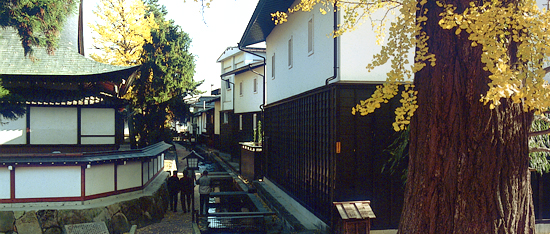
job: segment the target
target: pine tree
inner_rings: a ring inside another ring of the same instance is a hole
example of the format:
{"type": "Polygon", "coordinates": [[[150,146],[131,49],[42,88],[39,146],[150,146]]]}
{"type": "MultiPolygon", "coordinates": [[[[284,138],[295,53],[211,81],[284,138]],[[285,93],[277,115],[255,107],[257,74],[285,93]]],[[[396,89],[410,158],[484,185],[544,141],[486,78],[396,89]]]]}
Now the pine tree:
{"type": "Polygon", "coordinates": [[[202,82],[193,80],[195,65],[195,56],[188,51],[192,41],[188,34],[184,32],[171,20],[165,20],[166,10],[163,6],[159,6],[157,1],[148,1],[148,14],[155,14],[158,27],[151,31],[152,40],[144,44],[141,60],[142,65],[140,71],[140,75],[136,80],[132,89],[133,93],[131,100],[133,109],[136,113],[133,117],[134,128],[136,132],[135,136],[141,146],[153,144],[161,140],[171,141],[169,125],[170,121],[183,118],[188,112],[189,106],[183,102],[183,97],[198,93],[196,89],[202,82]]]}

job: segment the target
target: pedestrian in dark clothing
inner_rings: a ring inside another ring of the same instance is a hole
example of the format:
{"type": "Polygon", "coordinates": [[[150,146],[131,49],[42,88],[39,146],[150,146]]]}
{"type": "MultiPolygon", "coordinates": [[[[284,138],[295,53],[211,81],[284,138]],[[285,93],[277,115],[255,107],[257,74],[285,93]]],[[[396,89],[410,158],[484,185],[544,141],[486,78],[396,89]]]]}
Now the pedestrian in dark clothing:
{"type": "Polygon", "coordinates": [[[173,212],[177,212],[177,206],[178,194],[180,190],[180,185],[179,180],[177,176],[177,171],[173,171],[173,172],[172,176],[168,178],[167,183],[169,194],[169,209],[173,211],[173,212]]]}
{"type": "Polygon", "coordinates": [[[191,206],[191,198],[194,191],[194,182],[193,178],[189,177],[187,171],[184,171],[183,176],[180,180],[181,187],[181,191],[180,198],[182,206],[182,209],[184,213],[189,212],[193,209],[191,206]]]}
{"type": "Polygon", "coordinates": [[[204,171],[201,177],[196,181],[199,185],[200,201],[200,214],[203,215],[208,213],[207,203],[208,205],[211,189],[211,179],[208,175],[208,171],[204,171]]]}

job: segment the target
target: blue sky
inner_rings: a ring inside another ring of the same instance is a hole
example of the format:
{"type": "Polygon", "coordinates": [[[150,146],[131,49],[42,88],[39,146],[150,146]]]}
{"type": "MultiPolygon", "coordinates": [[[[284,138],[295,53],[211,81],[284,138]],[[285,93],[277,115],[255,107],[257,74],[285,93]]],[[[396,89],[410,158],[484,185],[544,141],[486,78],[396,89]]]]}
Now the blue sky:
{"type": "MultiPolygon", "coordinates": [[[[224,51],[227,47],[236,46],[240,40],[256,6],[258,0],[214,0],[211,4],[210,8],[205,9],[204,15],[201,14],[201,8],[200,4],[190,0],[160,0],[159,3],[166,6],[168,13],[167,17],[174,20],[192,39],[190,51],[196,56],[196,67],[195,80],[206,80],[198,89],[205,91],[210,92],[211,86],[215,89],[220,87],[220,64],[216,62],[218,58],[224,51]]],[[[92,12],[96,7],[97,0],[84,0],[84,15],[85,51],[87,56],[91,52],[90,48],[92,43],[91,32],[87,25],[88,22],[94,23],[95,17],[92,12]]]]}

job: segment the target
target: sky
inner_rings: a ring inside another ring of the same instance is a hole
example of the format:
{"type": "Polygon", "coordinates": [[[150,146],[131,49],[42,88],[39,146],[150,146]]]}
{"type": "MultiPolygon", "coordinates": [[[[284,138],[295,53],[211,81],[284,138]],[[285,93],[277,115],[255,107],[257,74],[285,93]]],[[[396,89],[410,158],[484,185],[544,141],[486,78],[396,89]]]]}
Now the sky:
{"type": "MultiPolygon", "coordinates": [[[[206,80],[198,89],[210,93],[210,90],[220,88],[220,83],[221,65],[216,62],[220,55],[224,52],[227,47],[236,46],[245,30],[257,4],[258,0],[214,0],[211,4],[210,8],[206,8],[203,15],[201,12],[201,4],[190,0],[159,0],[160,4],[165,5],[168,12],[167,18],[174,20],[176,24],[180,26],[184,32],[188,33],[192,40],[190,50],[190,52],[196,56],[195,80],[206,80]]],[[[84,20],[84,43],[86,56],[93,52],[90,47],[93,42],[91,29],[88,27],[88,23],[93,23],[97,20],[91,10],[96,10],[97,0],[84,0],[83,14],[84,20]]]]}

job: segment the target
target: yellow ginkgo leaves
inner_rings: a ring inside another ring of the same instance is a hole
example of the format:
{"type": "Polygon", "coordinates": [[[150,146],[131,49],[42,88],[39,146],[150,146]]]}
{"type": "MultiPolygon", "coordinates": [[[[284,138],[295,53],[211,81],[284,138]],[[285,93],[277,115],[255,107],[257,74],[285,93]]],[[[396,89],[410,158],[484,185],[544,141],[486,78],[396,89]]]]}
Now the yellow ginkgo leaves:
{"type": "Polygon", "coordinates": [[[90,24],[90,26],[99,36],[94,38],[94,46],[102,51],[101,55],[91,53],[91,57],[96,61],[115,65],[134,65],[139,64],[142,53],[144,43],[151,40],[151,28],[158,28],[153,15],[146,17],[145,13],[146,7],[141,0],[102,0],[99,2],[98,9],[93,13],[102,20],[94,25],[90,24]]]}
{"type": "Polygon", "coordinates": [[[471,3],[469,8],[461,13],[455,13],[455,7],[438,3],[447,10],[441,14],[442,18],[438,23],[445,29],[456,29],[457,35],[462,31],[469,33],[468,37],[472,42],[471,46],[482,46],[483,53],[481,59],[485,65],[484,69],[491,73],[489,77],[491,81],[488,92],[479,99],[484,103],[488,104],[491,109],[499,105],[502,98],[510,98],[516,103],[524,103],[524,111],[545,112],[550,106],[549,90],[543,79],[546,73],[543,67],[549,63],[550,47],[548,29],[550,25],[550,16],[548,12],[539,10],[535,1],[526,0],[516,4],[503,5],[500,1],[489,1],[479,6],[471,3]]]}

